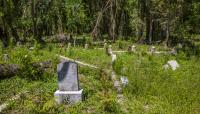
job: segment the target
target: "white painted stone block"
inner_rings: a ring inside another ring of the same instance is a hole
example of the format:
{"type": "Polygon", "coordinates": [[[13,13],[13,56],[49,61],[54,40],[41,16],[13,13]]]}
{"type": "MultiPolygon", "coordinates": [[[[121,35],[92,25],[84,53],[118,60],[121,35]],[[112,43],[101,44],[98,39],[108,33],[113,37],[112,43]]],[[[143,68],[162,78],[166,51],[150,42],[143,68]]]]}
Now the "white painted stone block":
{"type": "Polygon", "coordinates": [[[58,104],[62,104],[64,102],[73,103],[71,104],[76,103],[82,101],[82,95],[83,89],[79,90],[81,91],[62,91],[58,90],[54,93],[55,99],[56,97],[56,101],[58,104]]]}

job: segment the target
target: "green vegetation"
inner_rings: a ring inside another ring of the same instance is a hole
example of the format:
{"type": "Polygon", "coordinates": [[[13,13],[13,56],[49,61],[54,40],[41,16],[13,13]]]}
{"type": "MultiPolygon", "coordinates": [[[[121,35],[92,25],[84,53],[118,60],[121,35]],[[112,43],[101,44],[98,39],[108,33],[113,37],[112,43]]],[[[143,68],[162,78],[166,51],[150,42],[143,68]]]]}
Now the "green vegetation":
{"type": "MultiPolygon", "coordinates": [[[[18,47],[14,50],[8,50],[10,57],[10,61],[7,63],[17,63],[21,65],[26,65],[26,69],[22,69],[24,70],[16,76],[11,78],[1,80],[0,85],[1,95],[0,93],[1,104],[7,101],[14,96],[20,94],[20,98],[10,102],[9,106],[2,113],[78,113],[151,113],[198,113],[200,104],[199,93],[200,89],[199,80],[200,82],[199,71],[200,70],[199,63],[199,58],[194,56],[189,58],[181,51],[177,56],[165,55],[149,55],[145,53],[148,46],[138,46],[137,50],[141,50],[136,54],[130,54],[126,53],[118,55],[117,60],[114,65],[114,69],[118,76],[127,76],[129,80],[129,83],[127,87],[123,88],[124,102],[124,106],[121,106],[117,101],[117,94],[114,88],[110,75],[100,70],[91,69],[87,67],[79,67],[79,73],[81,86],[84,90],[84,100],[80,103],[72,105],[57,105],[54,101],[54,95],[53,95],[57,88],[57,82],[56,65],[58,62],[57,54],[63,55],[83,62],[95,65],[103,69],[109,69],[111,64],[111,58],[107,56],[104,50],[100,49],[81,49],[81,47],[64,50],[64,48],[61,52],[59,47],[57,48],[55,44],[49,44],[47,47],[39,50],[35,49],[31,51],[25,47],[22,48],[18,47]],[[30,69],[33,67],[24,60],[26,54],[26,59],[29,58],[29,62],[36,62],[46,60],[52,60],[55,65],[52,70],[49,70],[39,75],[30,69]],[[164,71],[163,66],[167,61],[173,59],[178,60],[180,67],[175,72],[170,69],[164,71]],[[49,51],[51,46],[56,47],[49,51]],[[35,77],[37,78],[32,78],[31,76],[35,77]]],[[[121,44],[129,42],[125,42],[113,44],[114,50],[118,50],[121,48],[121,44]]],[[[2,59],[0,63],[4,63],[2,59]]],[[[162,49],[164,48],[160,47],[158,48],[162,49]]]]}
{"type": "Polygon", "coordinates": [[[1,113],[67,113],[74,114],[85,113],[99,114],[106,113],[110,114],[137,113],[159,113],[186,114],[190,113],[195,114],[200,112],[200,50],[200,0],[0,0],[0,110],[3,103],[9,104],[1,113]],[[57,65],[60,61],[59,55],[66,57],[99,67],[95,69],[79,65],[80,86],[84,89],[83,102],[75,104],[69,104],[57,105],[54,100],[54,92],[58,89],[57,72],[57,65]],[[122,88],[122,99],[120,99],[118,88],[116,89],[112,74],[116,74],[119,81],[121,76],[126,76],[129,81],[128,85],[122,88]],[[181,65],[175,72],[171,69],[164,69],[163,66],[170,60],[175,60],[181,65]],[[113,49],[116,53],[117,57],[116,61],[112,63],[114,55],[110,56],[107,53],[111,44],[113,49]],[[155,46],[157,51],[164,52],[159,54],[148,54],[150,46],[155,46]],[[137,52],[130,52],[133,44],[136,46],[137,52]],[[169,54],[168,51],[177,51],[177,54],[169,54]],[[83,48],[87,43],[88,49],[83,48]]]}

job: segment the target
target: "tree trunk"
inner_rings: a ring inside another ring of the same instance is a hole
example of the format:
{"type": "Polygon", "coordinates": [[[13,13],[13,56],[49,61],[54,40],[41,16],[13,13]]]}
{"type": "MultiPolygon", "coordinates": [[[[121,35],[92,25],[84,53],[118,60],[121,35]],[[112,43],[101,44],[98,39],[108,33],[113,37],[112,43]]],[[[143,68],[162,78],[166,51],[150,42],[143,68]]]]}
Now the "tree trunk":
{"type": "Polygon", "coordinates": [[[0,79],[2,79],[10,77],[17,74],[20,69],[21,68],[17,65],[11,64],[13,65],[0,64],[0,73],[1,71],[0,75],[0,79]]]}
{"type": "Polygon", "coordinates": [[[31,6],[32,10],[32,15],[33,29],[33,34],[34,38],[38,40],[37,37],[37,31],[36,18],[36,13],[35,4],[35,0],[32,0],[31,6]]]}
{"type": "Polygon", "coordinates": [[[0,40],[1,40],[3,44],[3,48],[7,48],[9,45],[9,39],[7,27],[5,22],[3,18],[1,19],[2,21],[2,27],[0,27],[0,40]]]}
{"type": "Polygon", "coordinates": [[[149,44],[152,44],[152,39],[153,27],[153,20],[150,19],[150,23],[149,36],[149,44]]]}
{"type": "Polygon", "coordinates": [[[169,20],[168,18],[166,25],[166,37],[164,42],[163,43],[166,48],[168,46],[168,42],[170,34],[169,29],[169,20]]]}

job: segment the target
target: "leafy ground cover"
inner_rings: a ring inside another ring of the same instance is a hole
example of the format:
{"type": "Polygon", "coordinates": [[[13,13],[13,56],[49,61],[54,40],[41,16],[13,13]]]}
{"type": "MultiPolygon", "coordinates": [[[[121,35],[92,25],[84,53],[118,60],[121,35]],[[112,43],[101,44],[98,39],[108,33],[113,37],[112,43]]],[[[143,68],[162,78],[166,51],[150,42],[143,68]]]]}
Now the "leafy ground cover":
{"type": "MultiPolygon", "coordinates": [[[[129,80],[129,85],[123,88],[124,102],[124,106],[121,106],[117,101],[117,95],[115,90],[109,73],[103,72],[103,69],[110,69],[111,61],[111,57],[107,56],[104,50],[95,48],[86,50],[79,47],[68,49],[66,45],[62,50],[58,44],[48,44],[44,49],[37,45],[31,51],[28,46],[14,48],[3,51],[9,54],[10,61],[4,62],[3,59],[3,54],[1,53],[0,63],[18,64],[27,68],[16,76],[11,78],[4,79],[0,81],[0,104],[4,103],[17,94],[22,93],[19,99],[10,102],[10,105],[1,113],[96,113],[149,113],[196,113],[200,112],[200,99],[199,95],[200,87],[200,66],[199,58],[194,56],[188,57],[182,50],[177,56],[169,55],[148,55],[146,52],[150,46],[142,45],[137,45],[137,50],[139,50],[136,54],[122,53],[117,55],[117,60],[113,66],[113,67],[119,78],[122,76],[127,76],[129,80]],[[57,81],[56,66],[59,62],[56,54],[64,55],[73,59],[98,66],[102,70],[97,70],[86,67],[79,67],[80,84],[84,91],[84,95],[83,102],[72,105],[55,105],[53,93],[58,89],[57,81]],[[53,61],[53,68],[39,75],[38,76],[37,69],[32,69],[29,63],[42,61],[49,60],[53,61]],[[180,67],[175,71],[163,69],[163,65],[167,63],[168,60],[173,60],[173,59],[178,61],[180,67]],[[32,80],[31,76],[41,77],[32,80]]],[[[123,50],[127,49],[130,43],[119,41],[112,45],[115,50],[123,50]]],[[[156,47],[160,50],[167,50],[161,47],[156,47]]]]}

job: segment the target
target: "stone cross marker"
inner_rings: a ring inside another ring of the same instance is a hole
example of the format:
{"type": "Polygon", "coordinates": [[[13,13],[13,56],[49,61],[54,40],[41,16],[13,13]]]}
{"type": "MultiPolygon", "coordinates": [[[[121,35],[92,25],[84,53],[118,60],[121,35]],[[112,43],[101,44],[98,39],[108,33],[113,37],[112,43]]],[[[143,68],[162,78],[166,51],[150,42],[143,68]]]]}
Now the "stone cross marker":
{"type": "Polygon", "coordinates": [[[82,100],[82,90],[78,89],[80,88],[79,86],[78,71],[78,67],[77,63],[73,62],[64,62],[59,64],[57,69],[58,73],[58,81],[59,91],[58,89],[55,93],[55,97],[57,97],[57,100],[56,100],[58,104],[64,103],[66,102],[71,103],[75,103],[82,100]]]}

